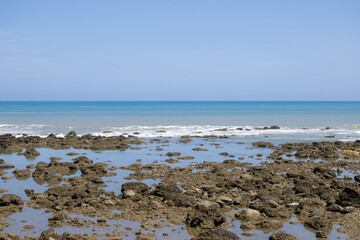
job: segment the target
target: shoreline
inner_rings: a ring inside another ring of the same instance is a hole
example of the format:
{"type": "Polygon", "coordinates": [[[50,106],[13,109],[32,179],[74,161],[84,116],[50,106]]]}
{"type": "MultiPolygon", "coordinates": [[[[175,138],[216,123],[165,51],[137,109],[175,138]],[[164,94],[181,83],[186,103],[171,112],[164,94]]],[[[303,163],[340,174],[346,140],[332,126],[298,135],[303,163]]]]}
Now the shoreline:
{"type": "MultiPolygon", "coordinates": [[[[236,142],[231,136],[223,138],[218,136],[140,139],[135,136],[104,137],[87,135],[79,136],[71,132],[62,139],[52,134],[45,138],[24,136],[19,138],[8,135],[0,135],[1,158],[5,158],[2,164],[13,164],[14,168],[0,169],[3,185],[16,186],[26,181],[31,188],[22,191],[9,188],[1,190],[0,205],[1,210],[0,227],[8,233],[11,225],[6,219],[16,213],[45,211],[47,226],[31,224],[29,218],[23,230],[31,236],[31,229],[52,228],[54,230],[36,232],[35,236],[26,239],[70,238],[95,239],[101,238],[146,239],[158,238],[169,239],[251,239],[268,238],[277,239],[282,236],[291,239],[306,237],[324,239],[328,236],[345,236],[355,239],[360,237],[360,232],[356,224],[360,218],[360,141],[347,142],[333,141],[298,143],[289,142],[277,146],[272,143],[251,139],[248,143],[236,142]],[[64,229],[74,228],[93,230],[76,236],[75,232],[65,233],[64,229]],[[112,229],[105,234],[103,230],[107,228],[112,229]]],[[[20,230],[16,233],[24,237],[20,230]]],[[[8,236],[0,231],[0,236],[8,236]]]]}

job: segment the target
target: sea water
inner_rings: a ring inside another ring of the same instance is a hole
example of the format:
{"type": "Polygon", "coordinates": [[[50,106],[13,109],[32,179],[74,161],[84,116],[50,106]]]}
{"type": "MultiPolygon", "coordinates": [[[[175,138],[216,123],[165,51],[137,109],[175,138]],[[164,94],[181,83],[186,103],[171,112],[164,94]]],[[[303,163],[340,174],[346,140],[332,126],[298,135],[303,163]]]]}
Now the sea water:
{"type": "Polygon", "coordinates": [[[108,102],[104,101],[94,102],[0,102],[0,134],[10,133],[15,135],[26,134],[45,136],[52,133],[63,135],[70,131],[75,131],[79,134],[89,134],[107,136],[136,134],[140,137],[176,137],[184,135],[194,135],[198,136],[211,135],[223,136],[228,135],[249,139],[267,138],[275,140],[297,140],[301,141],[322,140],[327,136],[327,140],[354,141],[360,136],[360,102],[211,102],[195,102],[191,101],[177,102],[108,102]],[[258,128],[277,124],[281,129],[265,130],[259,130],[258,128]],[[218,131],[225,128],[227,131],[218,131]],[[331,129],[325,130],[328,126],[331,129]]]}

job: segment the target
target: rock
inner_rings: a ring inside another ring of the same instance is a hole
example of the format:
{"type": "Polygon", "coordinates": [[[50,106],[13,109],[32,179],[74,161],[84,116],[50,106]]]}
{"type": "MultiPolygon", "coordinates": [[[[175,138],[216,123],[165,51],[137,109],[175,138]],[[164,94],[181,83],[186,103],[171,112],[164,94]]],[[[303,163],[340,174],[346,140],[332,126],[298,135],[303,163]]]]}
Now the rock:
{"type": "Polygon", "coordinates": [[[326,218],[318,216],[314,216],[310,218],[309,218],[305,221],[304,226],[307,227],[317,230],[331,231],[332,227],[332,225],[326,218]]]}
{"type": "Polygon", "coordinates": [[[272,125],[274,126],[270,126],[269,129],[280,129],[280,127],[276,125],[272,125]]]}
{"type": "Polygon", "coordinates": [[[24,239],[22,238],[18,235],[14,233],[0,233],[0,239],[3,240],[19,240],[24,239]]]}
{"type": "Polygon", "coordinates": [[[307,216],[310,217],[316,215],[322,215],[325,213],[327,204],[323,201],[319,199],[313,198],[307,198],[309,199],[304,199],[300,201],[298,206],[296,207],[295,212],[297,214],[299,214],[305,217],[307,216]]]}
{"type": "Polygon", "coordinates": [[[16,167],[15,166],[11,164],[0,164],[0,169],[8,169],[16,167]]]}
{"type": "Polygon", "coordinates": [[[272,143],[268,142],[258,141],[260,142],[255,142],[251,145],[257,148],[267,148],[274,149],[276,148],[272,143]]]}
{"type": "Polygon", "coordinates": [[[250,203],[250,208],[256,209],[259,210],[266,208],[275,208],[279,206],[279,204],[274,200],[264,196],[258,196],[254,201],[250,203]]]}
{"type": "Polygon", "coordinates": [[[165,184],[161,183],[157,185],[153,194],[156,196],[163,197],[163,201],[171,201],[175,206],[180,207],[188,207],[194,205],[194,199],[189,196],[185,195],[176,185],[177,184],[165,184]]]}
{"type": "Polygon", "coordinates": [[[62,175],[58,172],[54,171],[50,171],[48,174],[49,177],[58,178],[62,178],[62,175]]]}
{"type": "Polygon", "coordinates": [[[26,179],[30,177],[31,175],[31,171],[27,169],[15,169],[13,172],[14,176],[18,179],[26,179]]]}
{"type": "Polygon", "coordinates": [[[213,229],[218,227],[222,227],[227,226],[228,222],[225,215],[224,214],[217,211],[213,212],[214,211],[205,212],[200,211],[193,213],[194,214],[189,213],[186,219],[186,223],[191,227],[196,227],[202,229],[213,229]]]}
{"type": "Polygon", "coordinates": [[[199,148],[194,148],[191,150],[196,151],[208,151],[208,149],[206,149],[198,147],[199,148]]]}
{"type": "Polygon", "coordinates": [[[294,236],[283,231],[278,231],[280,232],[274,233],[269,237],[269,240],[298,240],[298,238],[294,236]]]}
{"type": "Polygon", "coordinates": [[[169,152],[165,154],[167,155],[165,156],[171,157],[175,156],[179,156],[182,154],[178,152],[169,152]]]}
{"type": "Polygon", "coordinates": [[[240,239],[235,233],[222,229],[211,229],[213,230],[208,230],[200,233],[196,238],[192,238],[192,240],[214,240],[212,239],[221,240],[240,240],[240,239]]]}
{"type": "Polygon", "coordinates": [[[53,228],[51,228],[47,230],[42,232],[40,238],[40,240],[51,240],[60,239],[60,237],[55,231],[53,228]]]}
{"type": "Polygon", "coordinates": [[[0,207],[5,206],[22,206],[23,204],[23,202],[20,197],[14,194],[5,194],[1,196],[0,201],[0,207]]]}
{"type": "Polygon", "coordinates": [[[71,131],[64,137],[67,138],[72,138],[77,137],[77,135],[75,131],[71,131]]]}
{"type": "Polygon", "coordinates": [[[182,156],[184,157],[179,157],[176,159],[183,160],[191,160],[196,159],[194,157],[190,156],[182,156]]]}
{"type": "Polygon", "coordinates": [[[33,164],[30,164],[25,167],[28,169],[33,169],[37,167],[33,164]]]}
{"type": "Polygon", "coordinates": [[[360,191],[356,189],[350,188],[346,188],[341,192],[340,192],[338,201],[337,201],[341,206],[345,207],[347,206],[360,207],[360,191]]]}
{"type": "Polygon", "coordinates": [[[35,158],[41,154],[35,149],[31,147],[25,150],[27,151],[24,152],[24,156],[27,158],[35,158]]]}
{"type": "Polygon", "coordinates": [[[80,154],[75,152],[74,152],[70,152],[65,155],[70,156],[76,156],[80,154]]]}
{"type": "Polygon", "coordinates": [[[200,211],[206,212],[209,211],[217,211],[220,207],[220,205],[218,203],[210,201],[204,200],[199,202],[198,202],[195,208],[196,209],[200,211]]]}
{"type": "Polygon", "coordinates": [[[140,182],[126,182],[128,183],[124,183],[121,188],[121,192],[124,193],[126,191],[131,190],[135,192],[133,193],[138,193],[140,194],[145,192],[151,189],[144,183],[140,182]]]}
{"type": "Polygon", "coordinates": [[[233,201],[232,198],[231,198],[227,196],[222,195],[217,198],[217,202],[221,202],[226,204],[227,205],[231,205],[233,201]]]}
{"type": "Polygon", "coordinates": [[[124,191],[123,192],[123,198],[130,198],[136,195],[136,192],[133,190],[126,190],[124,191]]]}
{"type": "Polygon", "coordinates": [[[282,228],[283,224],[279,221],[275,220],[261,220],[255,223],[256,228],[264,230],[272,229],[270,230],[278,229],[282,228]]]}
{"type": "Polygon", "coordinates": [[[226,152],[223,152],[218,155],[224,156],[228,156],[230,154],[226,152]]]}
{"type": "Polygon", "coordinates": [[[256,221],[262,218],[261,214],[258,210],[250,209],[244,209],[246,210],[242,210],[235,214],[235,217],[242,221],[256,221]]]}
{"type": "Polygon", "coordinates": [[[179,163],[179,161],[175,159],[171,158],[169,158],[163,161],[173,164],[174,163],[179,163]]]}
{"type": "Polygon", "coordinates": [[[360,159],[360,153],[359,151],[347,150],[341,150],[343,151],[338,151],[337,153],[339,157],[347,159],[353,159],[355,160],[360,159]]]}
{"type": "Polygon", "coordinates": [[[360,183],[360,175],[358,175],[354,177],[354,179],[355,181],[360,183]]]}

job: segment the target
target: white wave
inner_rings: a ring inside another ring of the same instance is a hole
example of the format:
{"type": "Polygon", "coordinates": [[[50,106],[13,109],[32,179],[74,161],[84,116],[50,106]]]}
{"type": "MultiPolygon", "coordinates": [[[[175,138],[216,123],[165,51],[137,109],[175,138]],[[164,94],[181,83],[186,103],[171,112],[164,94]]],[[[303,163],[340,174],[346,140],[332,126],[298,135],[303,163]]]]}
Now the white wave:
{"type": "Polygon", "coordinates": [[[89,133],[93,135],[107,136],[132,135],[145,138],[154,137],[178,137],[186,135],[195,136],[203,136],[207,135],[222,136],[257,137],[262,137],[269,136],[277,139],[294,138],[304,139],[309,138],[314,139],[322,139],[326,136],[336,136],[336,139],[343,139],[347,141],[352,141],[360,138],[360,125],[353,125],[345,127],[345,125],[333,126],[329,130],[324,130],[325,126],[312,126],[308,128],[281,126],[281,129],[261,129],[266,126],[253,126],[247,125],[239,126],[203,125],[183,125],[151,126],[130,125],[126,126],[59,126],[53,125],[31,124],[27,125],[23,124],[0,124],[0,134],[10,133],[17,136],[22,136],[23,133],[44,137],[51,133],[54,133],[61,137],[65,136],[68,132],[74,130],[80,135],[89,133]],[[237,130],[241,128],[244,130],[237,130]]]}

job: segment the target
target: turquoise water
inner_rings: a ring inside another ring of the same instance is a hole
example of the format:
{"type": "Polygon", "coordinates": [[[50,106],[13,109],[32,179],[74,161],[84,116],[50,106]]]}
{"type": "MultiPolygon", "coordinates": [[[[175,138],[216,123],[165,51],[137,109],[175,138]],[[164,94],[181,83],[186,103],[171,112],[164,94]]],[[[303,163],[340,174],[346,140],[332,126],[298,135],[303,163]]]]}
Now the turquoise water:
{"type": "Polygon", "coordinates": [[[245,136],[254,135],[259,136],[263,134],[272,135],[283,135],[292,138],[304,138],[304,134],[308,136],[319,135],[323,138],[327,134],[340,136],[349,139],[356,138],[360,132],[360,102],[0,102],[0,134],[8,133],[17,134],[24,133],[42,135],[53,133],[64,134],[73,129],[81,134],[89,133],[96,134],[104,134],[103,131],[112,131],[107,135],[116,135],[135,132],[139,132],[141,137],[150,137],[160,135],[157,131],[162,131],[162,136],[177,136],[189,134],[213,134],[218,135],[231,134],[239,136],[245,136]],[[281,130],[276,130],[259,131],[254,128],[272,125],[281,125],[281,130]],[[227,133],[213,131],[218,128],[230,128],[227,133]],[[247,128],[253,130],[249,132],[234,130],[239,127],[247,128]],[[331,127],[332,132],[328,131],[322,134],[324,127],[331,127]]]}

